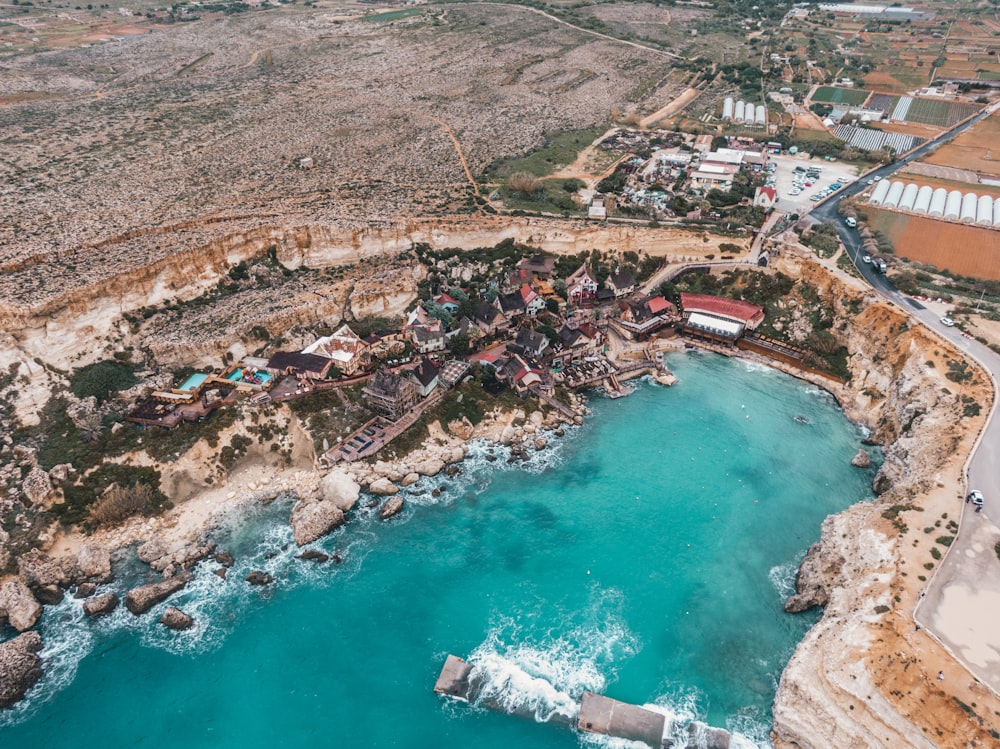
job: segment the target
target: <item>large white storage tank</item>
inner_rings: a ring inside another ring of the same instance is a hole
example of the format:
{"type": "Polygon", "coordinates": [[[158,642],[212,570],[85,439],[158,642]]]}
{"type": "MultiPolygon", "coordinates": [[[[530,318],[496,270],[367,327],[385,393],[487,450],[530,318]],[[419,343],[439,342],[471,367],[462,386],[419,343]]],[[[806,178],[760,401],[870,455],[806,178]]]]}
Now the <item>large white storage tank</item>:
{"type": "Polygon", "coordinates": [[[993,199],[987,195],[979,197],[978,202],[977,215],[976,224],[987,226],[992,226],[993,222],[993,199]]]}
{"type": "Polygon", "coordinates": [[[932,187],[926,185],[920,188],[914,204],[913,211],[918,214],[927,214],[930,207],[932,196],[934,191],[932,187]]]}
{"type": "Polygon", "coordinates": [[[944,214],[944,218],[948,220],[957,220],[960,214],[962,199],[962,193],[957,190],[952,190],[949,194],[947,200],[944,214]]]}
{"type": "Polygon", "coordinates": [[[873,205],[882,205],[889,191],[889,181],[883,180],[878,183],[873,190],[869,199],[869,203],[873,205]]]}
{"type": "Polygon", "coordinates": [[[763,104],[757,104],[755,110],[755,125],[761,125],[761,126],[766,124],[766,110],[763,104]]]}
{"type": "Polygon", "coordinates": [[[994,226],[1000,228],[1000,196],[995,200],[994,207],[994,218],[993,222],[994,226]]]}
{"type": "Polygon", "coordinates": [[[911,183],[906,186],[904,190],[898,206],[900,210],[913,211],[919,188],[916,184],[911,183]]]}
{"type": "Polygon", "coordinates": [[[723,104],[722,120],[732,120],[734,112],[734,99],[731,97],[726,97],[723,104]]]}
{"type": "Polygon", "coordinates": [[[741,100],[736,102],[735,106],[735,110],[734,119],[739,122],[743,122],[745,119],[745,102],[741,100]]]}
{"type": "Polygon", "coordinates": [[[965,194],[962,201],[960,218],[962,222],[973,223],[976,219],[977,210],[978,204],[978,196],[974,193],[970,192],[965,194]]]}
{"type": "Polygon", "coordinates": [[[930,216],[939,217],[944,215],[945,208],[948,195],[948,191],[944,188],[937,188],[934,192],[931,201],[930,207],[928,212],[930,216]]]}
{"type": "Polygon", "coordinates": [[[890,186],[888,193],[883,204],[886,208],[897,208],[906,185],[901,181],[893,181],[890,186]]]}

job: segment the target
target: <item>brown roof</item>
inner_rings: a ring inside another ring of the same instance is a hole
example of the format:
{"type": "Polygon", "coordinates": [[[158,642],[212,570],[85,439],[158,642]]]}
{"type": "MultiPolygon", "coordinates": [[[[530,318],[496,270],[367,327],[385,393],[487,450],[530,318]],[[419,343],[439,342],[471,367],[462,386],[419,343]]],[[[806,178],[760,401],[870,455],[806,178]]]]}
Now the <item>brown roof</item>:
{"type": "Polygon", "coordinates": [[[268,362],[267,368],[281,371],[289,368],[301,372],[324,375],[333,362],[330,358],[306,353],[279,351],[274,354],[268,362]]]}
{"type": "Polygon", "coordinates": [[[685,312],[701,312],[749,324],[762,321],[764,317],[763,307],[740,300],[701,294],[681,293],[681,306],[685,312]]]}

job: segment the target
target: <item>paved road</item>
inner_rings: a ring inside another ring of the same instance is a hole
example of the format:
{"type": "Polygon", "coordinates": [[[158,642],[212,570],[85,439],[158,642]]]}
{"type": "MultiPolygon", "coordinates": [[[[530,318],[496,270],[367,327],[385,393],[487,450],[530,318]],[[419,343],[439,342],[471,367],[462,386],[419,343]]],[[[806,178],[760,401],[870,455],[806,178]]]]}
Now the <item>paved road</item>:
{"type": "MultiPolygon", "coordinates": [[[[996,404],[968,466],[968,486],[982,491],[986,498],[984,511],[976,514],[970,505],[964,503],[959,532],[945,560],[934,574],[914,612],[914,618],[975,676],[1000,695],[1000,571],[995,546],[1000,541],[1000,419],[995,418],[996,404]]],[[[865,190],[867,180],[890,177],[903,165],[921,157],[934,147],[988,116],[1000,106],[994,105],[967,122],[941,135],[895,163],[877,169],[817,206],[811,213],[816,219],[833,222],[849,255],[863,277],[884,296],[898,303],[914,317],[953,343],[988,371],[996,388],[1000,375],[1000,356],[954,328],[944,326],[936,314],[914,300],[902,295],[873,266],[862,261],[862,245],[856,231],[848,227],[837,211],[840,200],[865,190]]]]}

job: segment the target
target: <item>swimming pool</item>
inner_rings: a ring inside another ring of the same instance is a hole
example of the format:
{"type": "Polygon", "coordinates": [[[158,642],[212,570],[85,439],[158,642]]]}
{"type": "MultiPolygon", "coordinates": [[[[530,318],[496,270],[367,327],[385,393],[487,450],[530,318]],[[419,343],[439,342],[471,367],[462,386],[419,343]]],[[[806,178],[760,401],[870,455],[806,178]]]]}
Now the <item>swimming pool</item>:
{"type": "Polygon", "coordinates": [[[194,391],[207,379],[209,375],[204,373],[194,373],[186,379],[184,383],[177,389],[181,391],[194,391]]]}
{"type": "Polygon", "coordinates": [[[251,384],[264,385],[268,383],[273,377],[271,373],[260,371],[259,370],[248,374],[247,379],[244,379],[244,369],[241,367],[236,369],[226,377],[231,381],[236,382],[246,382],[251,384]]]}

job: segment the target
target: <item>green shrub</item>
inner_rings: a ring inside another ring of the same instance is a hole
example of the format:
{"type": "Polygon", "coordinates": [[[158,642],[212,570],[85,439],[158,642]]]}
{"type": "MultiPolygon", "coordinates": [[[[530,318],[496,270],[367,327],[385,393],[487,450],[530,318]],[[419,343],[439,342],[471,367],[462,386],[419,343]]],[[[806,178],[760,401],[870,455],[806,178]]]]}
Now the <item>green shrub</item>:
{"type": "Polygon", "coordinates": [[[138,381],[129,365],[115,360],[104,360],[76,370],[71,377],[71,390],[79,398],[95,397],[100,402],[107,400],[110,396],[135,385],[138,381]]]}

